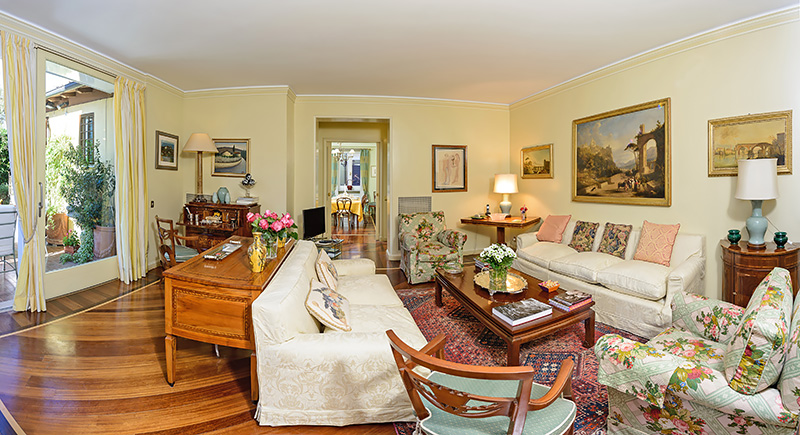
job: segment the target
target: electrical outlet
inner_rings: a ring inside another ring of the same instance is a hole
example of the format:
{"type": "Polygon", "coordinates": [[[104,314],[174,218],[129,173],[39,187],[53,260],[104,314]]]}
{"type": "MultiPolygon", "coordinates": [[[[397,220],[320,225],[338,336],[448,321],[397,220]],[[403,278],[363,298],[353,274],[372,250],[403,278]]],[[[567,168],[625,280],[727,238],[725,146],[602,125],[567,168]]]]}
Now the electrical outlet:
{"type": "Polygon", "coordinates": [[[155,201],[151,200],[150,207],[153,208],[154,208],[154,202],[155,201]]]}

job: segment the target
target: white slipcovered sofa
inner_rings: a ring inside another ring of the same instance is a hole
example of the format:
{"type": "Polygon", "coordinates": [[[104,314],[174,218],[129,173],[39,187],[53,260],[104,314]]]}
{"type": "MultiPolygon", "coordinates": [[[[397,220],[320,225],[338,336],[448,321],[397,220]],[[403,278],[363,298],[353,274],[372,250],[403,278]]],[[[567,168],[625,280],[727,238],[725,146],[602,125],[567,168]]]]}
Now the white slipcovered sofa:
{"type": "Polygon", "coordinates": [[[596,320],[650,339],[672,324],[672,313],[670,305],[673,296],[679,292],[696,293],[704,291],[705,257],[705,236],[678,232],[668,266],[633,259],[642,228],[634,226],[627,244],[624,259],[597,251],[603,236],[604,222],[599,224],[591,251],[579,252],[568,246],[572,238],[576,220],[572,218],[563,233],[561,243],[541,242],[536,238],[537,232],[524,233],[516,236],[517,256],[512,267],[539,279],[558,281],[563,289],[583,291],[592,295],[595,303],[596,320]]]}
{"type": "Polygon", "coordinates": [[[337,291],[349,300],[350,314],[348,319],[353,331],[347,332],[336,331],[322,325],[306,311],[305,300],[310,290],[311,280],[316,279],[315,262],[318,252],[313,242],[298,241],[270,283],[252,305],[252,312],[256,347],[259,396],[255,417],[260,425],[318,425],[341,426],[355,424],[414,420],[413,410],[392,356],[386,330],[391,329],[410,345],[418,349],[427,343],[410,314],[404,307],[386,275],[375,275],[375,263],[367,259],[333,260],[339,276],[337,291]]]}

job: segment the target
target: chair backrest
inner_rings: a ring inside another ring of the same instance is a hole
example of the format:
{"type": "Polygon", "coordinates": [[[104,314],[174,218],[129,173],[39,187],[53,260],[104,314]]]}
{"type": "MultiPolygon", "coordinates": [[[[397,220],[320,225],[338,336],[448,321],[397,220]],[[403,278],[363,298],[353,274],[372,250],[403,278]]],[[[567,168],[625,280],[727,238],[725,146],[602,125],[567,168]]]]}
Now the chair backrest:
{"type": "Polygon", "coordinates": [[[496,416],[505,416],[511,418],[507,434],[522,434],[528,410],[543,409],[563,394],[571,395],[571,378],[573,362],[571,358],[564,361],[552,389],[540,399],[530,399],[533,384],[534,370],[530,366],[498,367],[475,366],[451,362],[429,355],[435,351],[440,355],[445,340],[444,336],[440,336],[431,341],[429,345],[418,351],[404,343],[392,330],[387,330],[387,334],[395,361],[415,412],[419,420],[427,419],[430,414],[423,404],[421,398],[425,398],[430,404],[441,410],[460,417],[475,418],[484,418],[496,416]],[[417,366],[421,366],[433,372],[464,378],[503,381],[518,381],[519,385],[514,397],[496,397],[480,395],[472,392],[457,390],[433,381],[412,370],[417,366]],[[479,402],[475,405],[467,405],[470,400],[479,402]]]}
{"type": "Polygon", "coordinates": [[[368,193],[365,192],[362,197],[361,200],[362,208],[367,208],[365,207],[369,204],[369,200],[368,193]]]}
{"type": "Polygon", "coordinates": [[[337,199],[337,209],[341,211],[346,211],[352,213],[352,200],[348,197],[344,196],[346,197],[341,197],[337,199]]]}
{"type": "Polygon", "coordinates": [[[159,218],[156,214],[155,219],[157,232],[159,239],[159,246],[158,251],[161,264],[164,269],[175,266],[176,262],[175,247],[176,243],[175,238],[176,231],[172,220],[159,218]]]}
{"type": "Polygon", "coordinates": [[[5,255],[14,254],[15,249],[14,240],[16,229],[17,211],[15,206],[11,205],[0,205],[0,255],[5,255]]]}
{"type": "Polygon", "coordinates": [[[429,212],[421,212],[409,214],[400,213],[399,218],[399,234],[407,232],[417,235],[420,241],[427,241],[435,238],[438,233],[446,229],[444,211],[433,211],[429,212]]]}

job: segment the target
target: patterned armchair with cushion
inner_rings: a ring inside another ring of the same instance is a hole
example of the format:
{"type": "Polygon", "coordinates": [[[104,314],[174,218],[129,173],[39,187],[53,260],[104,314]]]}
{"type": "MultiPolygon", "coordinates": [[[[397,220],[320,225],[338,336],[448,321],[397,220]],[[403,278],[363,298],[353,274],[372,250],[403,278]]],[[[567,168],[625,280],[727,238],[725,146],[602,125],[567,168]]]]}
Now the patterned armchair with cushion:
{"type": "Polygon", "coordinates": [[[399,242],[401,253],[400,266],[411,285],[432,280],[436,269],[451,261],[456,261],[463,266],[463,247],[468,236],[464,233],[456,230],[446,230],[444,212],[439,211],[399,215],[399,242]]]}
{"type": "Polygon", "coordinates": [[[746,308],[692,294],[680,293],[672,300],[673,318],[672,326],[646,343],[640,343],[612,334],[601,337],[594,348],[601,366],[598,371],[598,381],[608,386],[609,407],[608,434],[795,434],[800,412],[800,353],[798,348],[800,335],[800,303],[792,304],[792,287],[788,271],[776,267],[758,286],[746,308]]]}

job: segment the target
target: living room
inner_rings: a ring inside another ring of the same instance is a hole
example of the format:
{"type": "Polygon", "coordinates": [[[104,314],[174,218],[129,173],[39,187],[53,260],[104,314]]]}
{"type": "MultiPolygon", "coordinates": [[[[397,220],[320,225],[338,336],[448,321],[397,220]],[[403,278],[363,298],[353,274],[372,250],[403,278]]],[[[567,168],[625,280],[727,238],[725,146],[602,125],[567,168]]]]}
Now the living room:
{"type": "MultiPolygon", "coordinates": [[[[552,179],[519,179],[519,192],[511,195],[512,215],[524,204],[531,216],[572,215],[591,221],[628,223],[640,227],[643,221],[681,225],[680,232],[705,235],[705,297],[722,299],[723,263],[720,242],[732,228],[744,230],[744,221],[751,213],[751,202],[735,198],[737,177],[709,177],[709,120],[795,109],[800,101],[799,11],[796,5],[782,8],[776,6],[721,25],[686,34],[677,40],[601,64],[595,69],[580,71],[558,83],[505,100],[482,102],[412,96],[380,96],[353,94],[296,93],[292,83],[264,83],[232,88],[220,87],[183,90],[167,80],[97,53],[105,50],[87,45],[91,50],[56,35],[59,31],[34,26],[9,14],[0,14],[0,28],[20,33],[51,49],[103,69],[137,79],[146,85],[147,202],[154,202],[149,214],[178,220],[187,194],[195,191],[195,157],[189,153],[180,154],[176,171],[154,170],[156,130],[178,135],[182,145],[193,132],[204,132],[215,138],[250,138],[252,158],[250,171],[257,182],[250,193],[260,198],[261,209],[301,215],[302,211],[325,203],[319,181],[322,171],[317,163],[326,139],[344,139],[319,136],[319,122],[333,120],[358,121],[369,119],[388,120],[387,194],[385,239],[388,258],[399,259],[396,212],[400,197],[431,196],[432,210],[445,210],[446,226],[468,234],[463,253],[475,255],[493,242],[496,232],[493,228],[462,225],[460,219],[483,211],[487,202],[495,212],[502,195],[492,192],[495,173],[520,173],[522,148],[553,143],[552,179]],[[670,98],[671,203],[668,207],[575,202],[569,193],[573,182],[573,120],[665,98],[670,98]],[[467,145],[468,186],[465,192],[431,193],[431,146],[437,144],[467,145]]],[[[795,173],[778,175],[779,199],[764,203],[764,213],[772,222],[766,235],[785,230],[791,240],[799,233],[798,208],[788,201],[800,193],[795,173]]],[[[226,187],[236,196],[242,196],[237,179],[212,176],[208,156],[204,166],[204,193],[226,187]]],[[[74,285],[44,287],[47,299],[89,285],[76,276],[74,285]]],[[[150,248],[147,259],[150,270],[158,265],[158,252],[150,248]]],[[[587,39],[584,50],[572,56],[587,56],[597,48],[587,39]]],[[[148,234],[149,246],[157,246],[156,233],[148,234]]]]}

